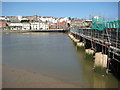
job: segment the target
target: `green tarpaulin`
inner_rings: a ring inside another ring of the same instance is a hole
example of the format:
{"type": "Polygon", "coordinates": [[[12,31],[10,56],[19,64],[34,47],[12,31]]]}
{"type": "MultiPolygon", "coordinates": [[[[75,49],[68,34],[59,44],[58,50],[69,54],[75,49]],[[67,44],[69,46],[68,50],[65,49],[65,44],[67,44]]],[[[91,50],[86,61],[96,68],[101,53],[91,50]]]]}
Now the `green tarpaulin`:
{"type": "Polygon", "coordinates": [[[102,17],[98,17],[98,16],[92,19],[92,29],[95,29],[100,31],[104,30],[105,26],[104,22],[104,18],[102,17]]]}
{"type": "Polygon", "coordinates": [[[95,17],[97,18],[93,18],[92,21],[92,29],[98,30],[101,31],[105,29],[106,28],[118,28],[120,32],[120,20],[114,20],[105,22],[103,17],[95,17]]]}

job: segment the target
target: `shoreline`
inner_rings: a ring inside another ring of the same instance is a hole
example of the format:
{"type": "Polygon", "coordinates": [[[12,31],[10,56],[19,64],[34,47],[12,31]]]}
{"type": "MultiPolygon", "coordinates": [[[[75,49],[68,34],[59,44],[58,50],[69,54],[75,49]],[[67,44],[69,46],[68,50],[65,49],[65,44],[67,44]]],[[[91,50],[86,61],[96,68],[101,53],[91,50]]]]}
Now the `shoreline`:
{"type": "Polygon", "coordinates": [[[39,31],[35,30],[37,31],[24,30],[1,30],[0,33],[38,33],[47,32],[56,33],[57,32],[62,33],[66,33],[66,31],[53,31],[55,30],[51,31],[53,30],[48,31],[50,30],[46,31],[46,30],[39,31]]]}
{"type": "Polygon", "coordinates": [[[19,31],[15,30],[1,30],[0,33],[28,33],[30,31],[17,30],[19,31]]]}
{"type": "Polygon", "coordinates": [[[4,64],[2,64],[2,88],[79,88],[81,87],[72,84],[66,83],[63,81],[47,76],[43,75],[42,74],[33,72],[18,68],[4,64]]]}

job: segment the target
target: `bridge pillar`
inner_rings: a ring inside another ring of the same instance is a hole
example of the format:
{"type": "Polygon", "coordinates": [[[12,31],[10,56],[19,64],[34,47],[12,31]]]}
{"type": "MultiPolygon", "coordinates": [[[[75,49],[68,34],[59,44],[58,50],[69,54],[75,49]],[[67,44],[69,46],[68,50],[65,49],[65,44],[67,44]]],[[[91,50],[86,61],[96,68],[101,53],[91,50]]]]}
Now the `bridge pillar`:
{"type": "Polygon", "coordinates": [[[73,40],[74,37],[73,36],[70,32],[68,35],[70,38],[71,39],[73,40]]]}
{"type": "Polygon", "coordinates": [[[95,44],[95,48],[96,52],[102,52],[102,45],[100,45],[96,43],[95,44]]]}
{"type": "Polygon", "coordinates": [[[80,42],[83,42],[83,37],[80,36],[79,38],[80,42]]]}
{"type": "Polygon", "coordinates": [[[98,52],[96,53],[95,54],[95,66],[99,66],[105,68],[107,68],[107,62],[108,56],[104,54],[101,53],[103,52],[98,52]]]}
{"type": "Polygon", "coordinates": [[[94,54],[94,50],[90,49],[85,49],[86,54],[92,54],[93,55],[94,54]]]}
{"type": "Polygon", "coordinates": [[[90,40],[85,39],[85,49],[90,49],[92,47],[91,42],[90,40]]]}
{"type": "Polygon", "coordinates": [[[110,59],[109,68],[112,73],[117,77],[118,77],[119,81],[120,79],[120,56],[118,56],[111,52],[111,53],[110,57],[111,55],[110,59]]]}
{"type": "Polygon", "coordinates": [[[86,54],[90,54],[93,55],[94,54],[94,50],[90,49],[92,48],[91,41],[87,39],[85,39],[85,50],[86,54]]]}
{"type": "Polygon", "coordinates": [[[74,36],[73,34],[72,36],[69,32],[68,36],[76,43],[77,43],[81,40],[76,39],[74,36]]]}
{"type": "Polygon", "coordinates": [[[79,42],[79,40],[75,38],[72,40],[77,43],[79,42]]]}
{"type": "Polygon", "coordinates": [[[78,42],[77,45],[79,47],[84,47],[84,43],[82,42],[78,42]]]}

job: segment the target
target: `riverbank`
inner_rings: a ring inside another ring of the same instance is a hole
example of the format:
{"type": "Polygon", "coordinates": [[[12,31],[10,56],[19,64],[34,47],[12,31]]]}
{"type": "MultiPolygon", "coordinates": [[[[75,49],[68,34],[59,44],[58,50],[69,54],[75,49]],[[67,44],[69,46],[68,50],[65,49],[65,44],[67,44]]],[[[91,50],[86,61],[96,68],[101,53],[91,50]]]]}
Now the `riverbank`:
{"type": "Polygon", "coordinates": [[[28,33],[29,31],[17,30],[2,30],[4,31],[0,31],[0,33],[28,33]]]}
{"type": "Polygon", "coordinates": [[[64,32],[64,33],[69,31],[65,30],[3,30],[1,31],[0,32],[1,33],[27,33],[40,32],[64,32]]]}
{"type": "Polygon", "coordinates": [[[2,65],[2,71],[3,69],[2,74],[2,88],[80,88],[80,87],[70,84],[64,82],[60,80],[57,80],[53,78],[46,76],[43,75],[39,73],[32,72],[22,69],[6,65],[2,65]]]}

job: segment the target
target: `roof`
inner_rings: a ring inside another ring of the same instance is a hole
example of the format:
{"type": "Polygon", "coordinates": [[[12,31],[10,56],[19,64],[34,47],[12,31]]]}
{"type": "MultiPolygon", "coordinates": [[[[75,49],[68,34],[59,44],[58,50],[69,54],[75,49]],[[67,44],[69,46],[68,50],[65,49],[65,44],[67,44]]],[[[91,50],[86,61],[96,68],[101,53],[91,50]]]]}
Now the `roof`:
{"type": "Polygon", "coordinates": [[[93,21],[91,20],[84,20],[87,21],[93,21]]]}

